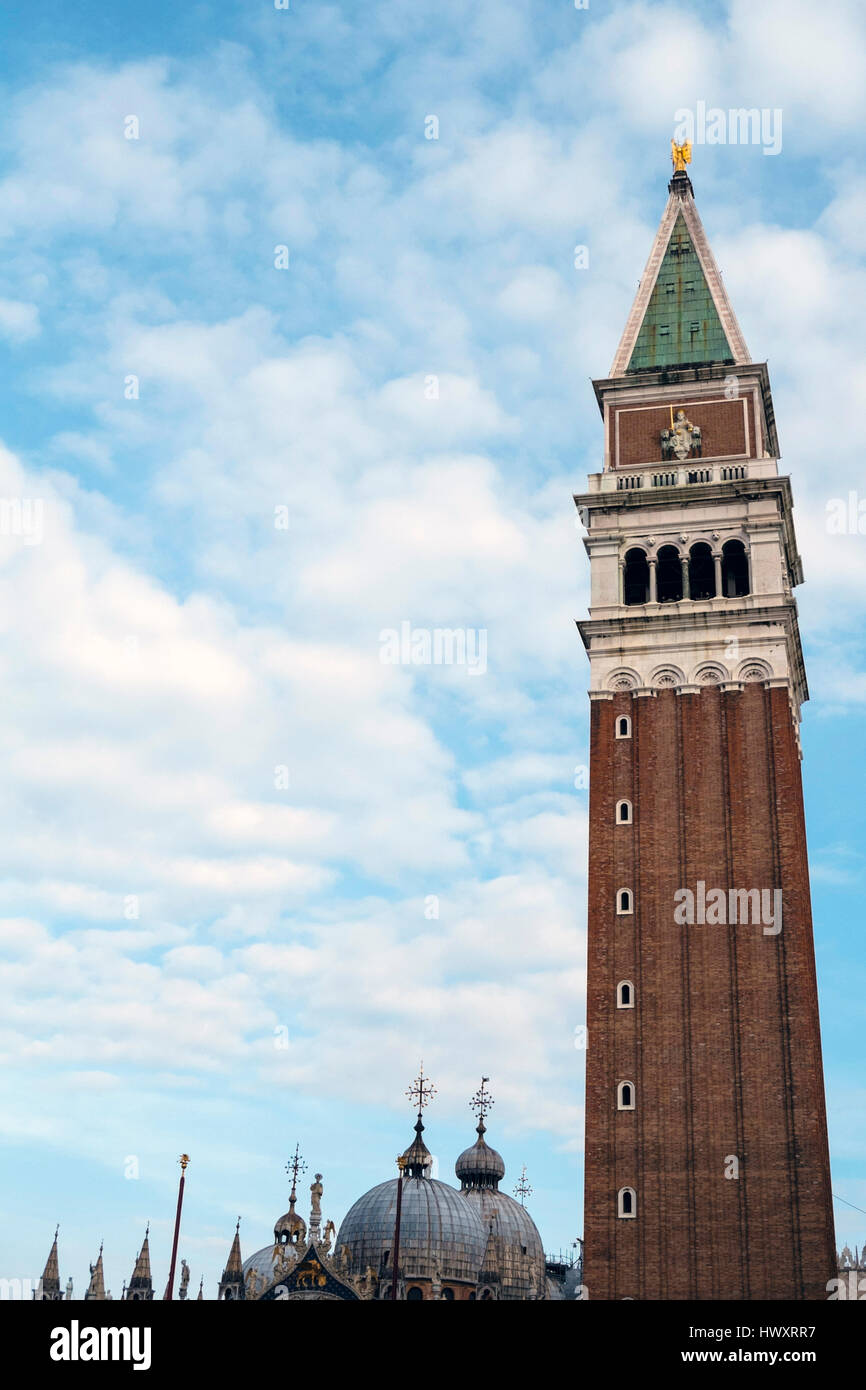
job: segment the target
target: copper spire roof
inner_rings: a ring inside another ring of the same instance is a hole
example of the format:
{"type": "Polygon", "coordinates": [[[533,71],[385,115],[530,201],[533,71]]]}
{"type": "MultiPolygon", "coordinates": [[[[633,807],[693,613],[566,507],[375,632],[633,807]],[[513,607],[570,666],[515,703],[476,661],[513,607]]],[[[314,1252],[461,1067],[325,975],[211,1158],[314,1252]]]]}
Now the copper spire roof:
{"type": "Polygon", "coordinates": [[[57,1241],[59,1229],[59,1224],[56,1229],[54,1238],[42,1276],[42,1294],[44,1298],[53,1295],[59,1295],[60,1291],[59,1266],[58,1258],[57,1241]]]}
{"type": "Polygon", "coordinates": [[[151,1290],[152,1282],[149,1247],[149,1224],[146,1229],[144,1241],[137,1259],[128,1288],[132,1290],[151,1290]]]}
{"type": "Polygon", "coordinates": [[[223,1282],[230,1282],[232,1277],[242,1279],[243,1272],[241,1252],[239,1238],[239,1225],[240,1217],[238,1220],[227,1264],[223,1274],[223,1282]]]}
{"type": "Polygon", "coordinates": [[[629,375],[644,369],[723,362],[740,365],[751,360],[696,208],[691,182],[684,169],[674,174],[669,184],[669,197],[610,372],[611,377],[629,375]]]}

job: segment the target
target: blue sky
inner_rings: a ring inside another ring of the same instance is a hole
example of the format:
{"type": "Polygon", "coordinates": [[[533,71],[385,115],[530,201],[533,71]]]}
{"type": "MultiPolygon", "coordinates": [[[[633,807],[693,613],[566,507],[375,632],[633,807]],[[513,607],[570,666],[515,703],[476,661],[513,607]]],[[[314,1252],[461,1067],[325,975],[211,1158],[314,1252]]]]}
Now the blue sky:
{"type": "MultiPolygon", "coordinates": [[[[806,581],[798,596],[812,698],[803,715],[804,766],[835,1192],[864,1209],[863,703],[864,536],[828,533],[827,501],[862,491],[865,21],[854,3],[613,4],[321,5],[293,0],[290,11],[245,5],[3,7],[0,145],[0,496],[44,499],[43,543],[0,536],[3,642],[3,1018],[0,1022],[4,1273],[37,1276],[59,1219],[62,1269],[79,1291],[103,1235],[109,1285],[119,1295],[149,1218],[157,1277],[164,1280],[179,1151],[191,1153],[182,1253],[213,1294],[239,1212],[245,1254],[265,1244],[288,1199],[283,1166],[296,1140],[325,1181],[324,1213],[338,1221],[359,1193],[389,1175],[413,1123],[402,1096],[422,1057],[438,1088],[426,1136],[446,1178],[473,1131],[468,1102],[483,1072],[498,1098],[488,1127],[514,1185],[525,1162],[546,1247],[566,1247],[581,1230],[582,1056],[573,1043],[583,1012],[587,800],[573,773],[587,758],[587,665],[573,622],[586,611],[589,574],[570,498],[601,465],[601,427],[589,380],[607,374],[665,200],[674,112],[697,103],[782,110],[782,152],[737,145],[696,147],[691,171],[699,208],[753,358],[769,361],[785,472],[791,473],[806,581]],[[378,634],[403,622],[488,631],[488,672],[381,665],[378,634]],[[574,246],[589,248],[589,268],[574,269],[574,246]]],[[[866,1242],[866,1215],[837,1203],[838,1242],[866,1242]]]]}

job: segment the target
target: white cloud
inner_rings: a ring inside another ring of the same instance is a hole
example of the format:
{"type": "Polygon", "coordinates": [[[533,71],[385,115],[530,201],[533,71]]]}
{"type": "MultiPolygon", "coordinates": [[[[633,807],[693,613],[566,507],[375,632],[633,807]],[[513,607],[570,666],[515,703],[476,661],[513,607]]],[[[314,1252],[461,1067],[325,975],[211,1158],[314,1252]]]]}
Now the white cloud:
{"type": "Polygon", "coordinates": [[[41,332],[38,306],[32,303],[5,299],[0,299],[0,335],[14,342],[26,341],[37,336],[41,332]]]}

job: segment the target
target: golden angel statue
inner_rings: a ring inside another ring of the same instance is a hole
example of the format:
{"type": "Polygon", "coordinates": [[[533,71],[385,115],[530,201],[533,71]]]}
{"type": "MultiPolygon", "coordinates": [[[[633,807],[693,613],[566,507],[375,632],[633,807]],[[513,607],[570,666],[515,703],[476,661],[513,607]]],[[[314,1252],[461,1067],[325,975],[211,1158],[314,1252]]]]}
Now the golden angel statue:
{"type": "Polygon", "coordinates": [[[671,150],[674,172],[684,172],[686,164],[691,163],[691,155],[692,147],[691,142],[686,142],[681,145],[677,145],[676,141],[672,137],[671,142],[671,150]]]}

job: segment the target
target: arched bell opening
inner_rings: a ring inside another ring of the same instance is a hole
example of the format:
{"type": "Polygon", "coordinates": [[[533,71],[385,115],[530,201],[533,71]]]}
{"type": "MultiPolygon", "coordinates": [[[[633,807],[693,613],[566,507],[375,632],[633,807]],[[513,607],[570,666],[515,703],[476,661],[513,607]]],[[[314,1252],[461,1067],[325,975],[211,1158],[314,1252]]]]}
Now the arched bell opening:
{"type": "Polygon", "coordinates": [[[736,539],[726,541],[722,549],[722,591],[724,597],[739,597],[750,593],[749,561],[743,542],[736,539]]]}
{"type": "Polygon", "coordinates": [[[698,542],[691,547],[689,558],[689,581],[690,597],[694,600],[709,599],[715,597],[715,570],[711,547],[706,542],[698,542]]]}
{"type": "Polygon", "coordinates": [[[682,567],[679,553],[674,545],[667,545],[660,548],[658,552],[657,587],[657,598],[660,603],[681,601],[683,596],[682,587],[682,567]]]}
{"type": "Polygon", "coordinates": [[[625,604],[630,606],[647,603],[649,594],[649,568],[645,552],[638,548],[632,548],[626,553],[623,580],[624,592],[623,596],[625,604]]]}

